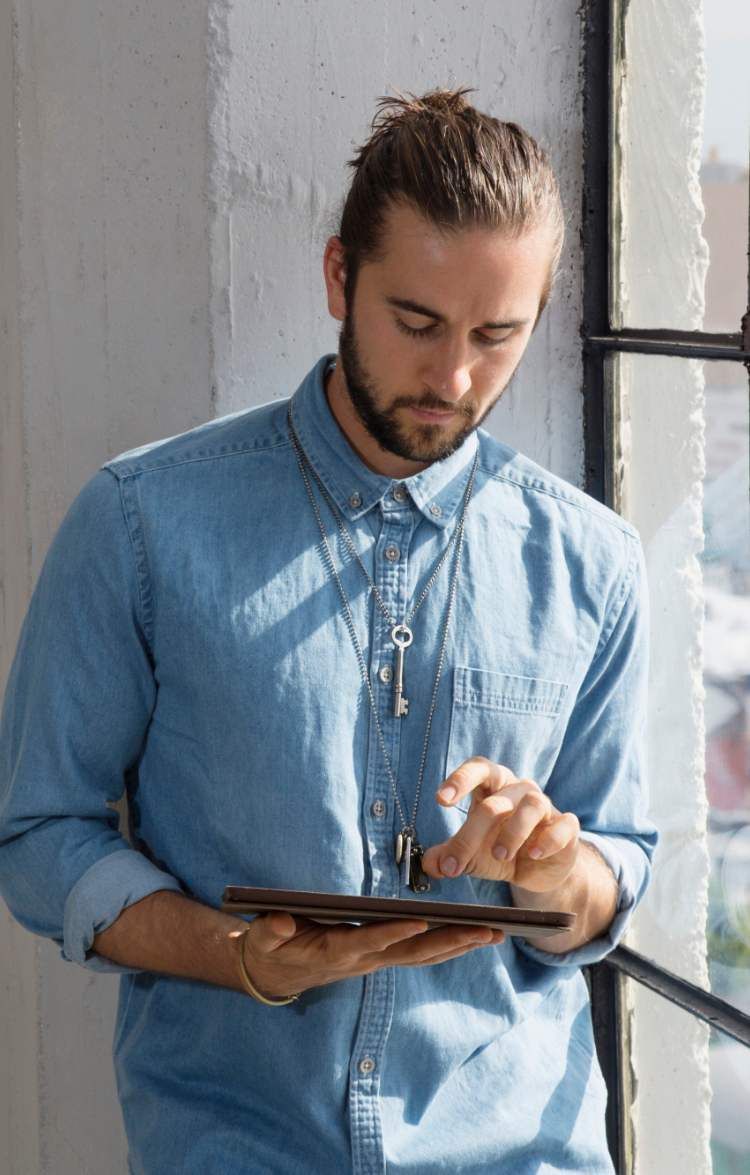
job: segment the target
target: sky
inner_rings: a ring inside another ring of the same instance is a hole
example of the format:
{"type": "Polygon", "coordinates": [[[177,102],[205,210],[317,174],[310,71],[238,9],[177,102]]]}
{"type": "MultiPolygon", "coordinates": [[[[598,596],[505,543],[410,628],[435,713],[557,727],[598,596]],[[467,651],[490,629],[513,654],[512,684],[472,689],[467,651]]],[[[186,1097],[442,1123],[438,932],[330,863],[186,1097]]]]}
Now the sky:
{"type": "Polygon", "coordinates": [[[705,106],[703,159],[707,157],[710,145],[716,145],[721,160],[747,165],[750,148],[750,2],[746,0],[703,0],[707,71],[705,106]]]}

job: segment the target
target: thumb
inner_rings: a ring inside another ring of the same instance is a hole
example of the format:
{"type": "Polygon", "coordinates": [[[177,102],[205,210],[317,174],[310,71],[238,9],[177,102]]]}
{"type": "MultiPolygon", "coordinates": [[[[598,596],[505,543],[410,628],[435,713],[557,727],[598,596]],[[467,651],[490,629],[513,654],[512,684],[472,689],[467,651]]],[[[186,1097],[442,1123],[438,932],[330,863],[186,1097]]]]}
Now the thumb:
{"type": "Polygon", "coordinates": [[[455,860],[458,855],[448,841],[437,845],[430,846],[424,853],[421,862],[422,870],[429,876],[436,878],[449,877],[453,875],[443,870],[443,860],[452,856],[455,860]]]}
{"type": "Polygon", "coordinates": [[[258,917],[255,921],[258,929],[256,937],[256,942],[259,949],[265,952],[271,952],[294,936],[297,932],[297,926],[294,918],[290,913],[276,912],[258,917]]]}

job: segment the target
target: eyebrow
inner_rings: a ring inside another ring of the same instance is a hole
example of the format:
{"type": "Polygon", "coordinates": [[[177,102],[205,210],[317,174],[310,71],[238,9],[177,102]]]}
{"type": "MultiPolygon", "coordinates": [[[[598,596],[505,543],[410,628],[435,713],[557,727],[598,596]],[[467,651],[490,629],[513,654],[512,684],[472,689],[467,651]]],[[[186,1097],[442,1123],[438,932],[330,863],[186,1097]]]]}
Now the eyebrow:
{"type": "MultiPolygon", "coordinates": [[[[391,306],[432,318],[439,322],[445,322],[445,317],[438,312],[413,300],[386,296],[386,302],[391,306]]],[[[508,328],[526,325],[530,319],[517,319],[504,322],[484,322],[480,329],[488,329],[492,330],[508,328]]]]}

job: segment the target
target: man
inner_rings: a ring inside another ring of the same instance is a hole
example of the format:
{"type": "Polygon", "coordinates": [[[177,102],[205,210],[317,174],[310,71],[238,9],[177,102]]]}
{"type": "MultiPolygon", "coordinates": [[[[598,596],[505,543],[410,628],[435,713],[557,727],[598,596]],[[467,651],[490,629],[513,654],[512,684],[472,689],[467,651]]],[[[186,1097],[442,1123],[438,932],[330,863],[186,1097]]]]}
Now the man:
{"type": "Polygon", "coordinates": [[[611,1172],[604,1127],[606,1091],[595,1053],[583,964],[601,959],[617,944],[648,882],[657,832],[646,816],[643,749],[647,663],[647,618],[643,555],[636,531],[622,518],[479,427],[510,381],[552,289],[564,231],[559,195],[546,155],[521,128],[476,112],[460,90],[386,100],[357,159],[339,231],[325,247],[324,272],[330,313],[342,324],[338,355],[321,356],[295,392],[136,449],[105,463],[81,490],[55,536],[30,603],[6,692],[2,727],[1,892],[19,923],[60,943],[62,957],[94,970],[121,972],[113,1057],[129,1145],[129,1170],[139,1175],[331,1172],[611,1172]],[[241,920],[218,908],[227,883],[572,910],[576,926],[555,937],[527,938],[408,922],[326,926],[283,913],[241,920]],[[122,837],[112,807],[126,784],[131,838],[122,837]]]}

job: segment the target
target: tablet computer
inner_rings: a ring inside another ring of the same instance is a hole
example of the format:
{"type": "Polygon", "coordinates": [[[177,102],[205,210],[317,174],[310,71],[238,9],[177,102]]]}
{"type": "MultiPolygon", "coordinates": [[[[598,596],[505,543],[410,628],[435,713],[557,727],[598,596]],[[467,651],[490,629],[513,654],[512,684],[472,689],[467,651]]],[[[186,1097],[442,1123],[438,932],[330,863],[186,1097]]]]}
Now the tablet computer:
{"type": "Polygon", "coordinates": [[[573,913],[521,907],[458,903],[434,900],[348,895],[333,893],[229,885],[224,888],[221,907],[225,912],[244,913],[265,913],[281,911],[299,915],[323,923],[347,922],[356,924],[391,919],[421,919],[433,925],[484,926],[502,930],[510,935],[546,937],[568,930],[574,926],[577,915],[573,913]]]}

